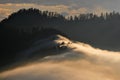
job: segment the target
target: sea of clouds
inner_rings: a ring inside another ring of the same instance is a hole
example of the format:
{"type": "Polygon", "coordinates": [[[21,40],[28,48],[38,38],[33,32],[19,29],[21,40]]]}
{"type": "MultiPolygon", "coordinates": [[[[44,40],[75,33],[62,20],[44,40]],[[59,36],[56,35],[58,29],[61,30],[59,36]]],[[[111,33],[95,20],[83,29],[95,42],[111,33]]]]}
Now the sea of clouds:
{"type": "Polygon", "coordinates": [[[10,70],[0,73],[0,80],[119,80],[120,78],[120,52],[116,52],[104,50],[99,49],[91,47],[92,46],[83,43],[77,42],[73,43],[68,46],[73,49],[69,50],[71,51],[66,52],[63,54],[51,56],[44,57],[42,60],[38,60],[35,62],[25,66],[18,67],[14,69],[10,70]]]}

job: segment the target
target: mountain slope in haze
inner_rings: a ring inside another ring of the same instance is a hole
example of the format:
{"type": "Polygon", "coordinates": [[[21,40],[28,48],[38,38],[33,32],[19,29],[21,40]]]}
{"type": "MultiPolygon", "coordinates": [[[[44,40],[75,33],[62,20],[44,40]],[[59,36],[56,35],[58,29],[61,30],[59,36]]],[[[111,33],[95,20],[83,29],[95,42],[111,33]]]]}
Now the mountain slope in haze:
{"type": "MultiPolygon", "coordinates": [[[[31,48],[31,45],[32,47],[34,43],[40,41],[40,40],[44,40],[49,37],[55,35],[59,34],[62,35],[66,36],[65,34],[58,30],[51,28],[41,28],[43,29],[34,28],[32,32],[29,33],[22,31],[19,32],[18,30],[11,27],[3,27],[1,30],[0,28],[1,32],[0,37],[1,37],[0,41],[1,45],[0,46],[1,46],[0,53],[1,53],[0,60],[0,67],[11,64],[11,63],[16,62],[16,60],[19,54],[29,48],[31,48]]],[[[38,44],[42,46],[43,46],[43,42],[44,44],[45,42],[45,41],[38,44]]],[[[41,54],[41,56],[45,55],[44,56],[48,54],[41,54]]],[[[53,40],[54,40],[54,36],[53,39],[51,38],[49,39],[53,40]]],[[[29,53],[31,51],[30,49],[29,53]]],[[[43,51],[45,51],[44,49],[43,51]]]]}
{"type": "MultiPolygon", "coordinates": [[[[0,61],[5,64],[1,64],[0,71],[7,70],[7,69],[11,69],[18,66],[23,65],[24,62],[24,65],[30,62],[30,63],[36,61],[38,59],[42,59],[44,57],[52,55],[56,55],[61,54],[71,49],[69,46],[72,44],[72,41],[71,41],[67,38],[57,34],[53,34],[55,35],[52,35],[42,39],[38,39],[33,42],[32,42],[31,46],[28,47],[30,48],[27,48],[24,50],[20,52],[16,53],[17,54],[12,56],[14,60],[15,61],[12,61],[10,60],[12,59],[11,58],[7,58],[7,56],[8,56],[12,53],[9,53],[5,56],[4,61],[0,61]],[[11,61],[9,62],[6,61],[11,61]]],[[[2,57],[4,57],[3,55],[2,57]]]]}
{"type": "Polygon", "coordinates": [[[33,57],[37,55],[37,56],[42,57],[44,57],[50,55],[56,55],[62,53],[60,52],[68,49],[70,49],[69,46],[72,42],[67,38],[57,34],[58,35],[52,35],[46,38],[38,40],[34,42],[33,43],[30,48],[27,49],[19,53],[20,54],[18,57],[19,59],[21,54],[22,59],[23,57],[28,58],[29,58],[29,56],[33,57]]]}

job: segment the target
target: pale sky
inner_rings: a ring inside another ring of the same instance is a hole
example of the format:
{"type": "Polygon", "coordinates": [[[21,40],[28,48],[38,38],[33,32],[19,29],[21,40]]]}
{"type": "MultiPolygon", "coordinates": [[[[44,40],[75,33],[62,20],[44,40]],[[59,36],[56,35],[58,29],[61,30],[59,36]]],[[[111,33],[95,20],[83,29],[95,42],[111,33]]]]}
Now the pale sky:
{"type": "Polygon", "coordinates": [[[120,12],[120,0],[0,0],[0,20],[1,20],[11,14],[11,13],[16,11],[22,8],[37,8],[41,10],[47,10],[57,12],[62,14],[66,14],[68,16],[73,15],[77,15],[81,13],[91,13],[91,12],[99,15],[101,13],[113,11],[113,10],[117,12],[120,12]]]}

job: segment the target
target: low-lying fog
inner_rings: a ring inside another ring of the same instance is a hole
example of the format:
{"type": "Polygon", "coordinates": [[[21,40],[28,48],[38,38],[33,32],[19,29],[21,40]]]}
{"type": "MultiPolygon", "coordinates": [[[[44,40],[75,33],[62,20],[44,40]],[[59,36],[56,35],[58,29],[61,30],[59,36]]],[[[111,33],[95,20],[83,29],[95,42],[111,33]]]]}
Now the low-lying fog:
{"type": "Polygon", "coordinates": [[[75,48],[63,54],[51,56],[48,56],[42,59],[28,65],[16,68],[12,70],[7,71],[0,73],[0,80],[120,80],[120,52],[115,52],[104,50],[97,49],[92,47],[89,45],[78,42],[77,42],[69,45],[70,48],[75,48]]]}

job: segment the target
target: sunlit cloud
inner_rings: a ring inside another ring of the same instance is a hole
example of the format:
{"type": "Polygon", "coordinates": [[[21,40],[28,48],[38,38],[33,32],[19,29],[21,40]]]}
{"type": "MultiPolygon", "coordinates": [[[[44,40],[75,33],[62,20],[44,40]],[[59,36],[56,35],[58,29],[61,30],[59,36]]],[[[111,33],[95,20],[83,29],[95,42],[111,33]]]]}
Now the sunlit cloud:
{"type": "Polygon", "coordinates": [[[86,8],[81,8],[77,9],[69,10],[68,14],[69,13],[68,17],[69,16],[72,16],[82,14],[84,14],[88,12],[88,9],[86,8]]]}
{"type": "Polygon", "coordinates": [[[103,13],[110,12],[110,11],[106,9],[101,7],[102,6],[98,6],[92,10],[93,13],[98,15],[102,15],[100,14],[103,13]]]}
{"type": "Polygon", "coordinates": [[[38,5],[37,7],[38,9],[51,11],[60,13],[64,12],[68,12],[69,10],[69,6],[61,5],[48,6],[44,5],[38,5]]]}
{"type": "Polygon", "coordinates": [[[12,13],[18,11],[19,9],[26,8],[24,9],[32,8],[36,8],[41,10],[44,11],[48,10],[49,11],[56,12],[61,14],[66,13],[67,15],[65,16],[72,16],[81,14],[86,13],[91,13],[91,12],[99,15],[99,14],[103,12],[107,12],[108,10],[101,7],[100,6],[93,9],[92,9],[85,7],[78,7],[78,6],[74,4],[68,5],[58,4],[60,5],[46,5],[38,4],[28,3],[30,4],[26,3],[15,3],[17,4],[13,3],[8,3],[4,4],[0,4],[0,20],[4,19],[6,17],[12,13]]]}
{"type": "Polygon", "coordinates": [[[63,54],[51,56],[48,56],[42,59],[42,61],[40,60],[36,60],[36,62],[28,65],[16,68],[15,69],[6,71],[0,74],[0,76],[1,80],[7,79],[8,80],[45,80],[119,80],[120,78],[120,57],[120,52],[116,52],[104,50],[94,48],[87,44],[82,43],[78,42],[77,43],[73,43],[70,45],[68,46],[71,48],[75,47],[75,49],[73,49],[63,54]]]}
{"type": "Polygon", "coordinates": [[[10,15],[8,14],[12,11],[10,9],[0,8],[0,14],[4,16],[6,15],[10,15]]]}
{"type": "Polygon", "coordinates": [[[47,5],[43,5],[31,4],[24,4],[26,3],[20,4],[16,4],[8,3],[6,4],[0,4],[0,17],[1,15],[0,19],[1,19],[8,16],[9,15],[14,12],[18,11],[19,9],[26,8],[26,9],[31,8],[36,8],[41,10],[44,11],[46,10],[59,13],[66,12],[70,11],[69,10],[69,6],[61,5],[53,5],[55,6],[51,5],[52,6],[47,5]]]}
{"type": "Polygon", "coordinates": [[[6,4],[0,4],[0,20],[1,20],[8,16],[12,13],[22,8],[29,8],[33,6],[35,4],[16,4],[8,3],[6,4]]]}

